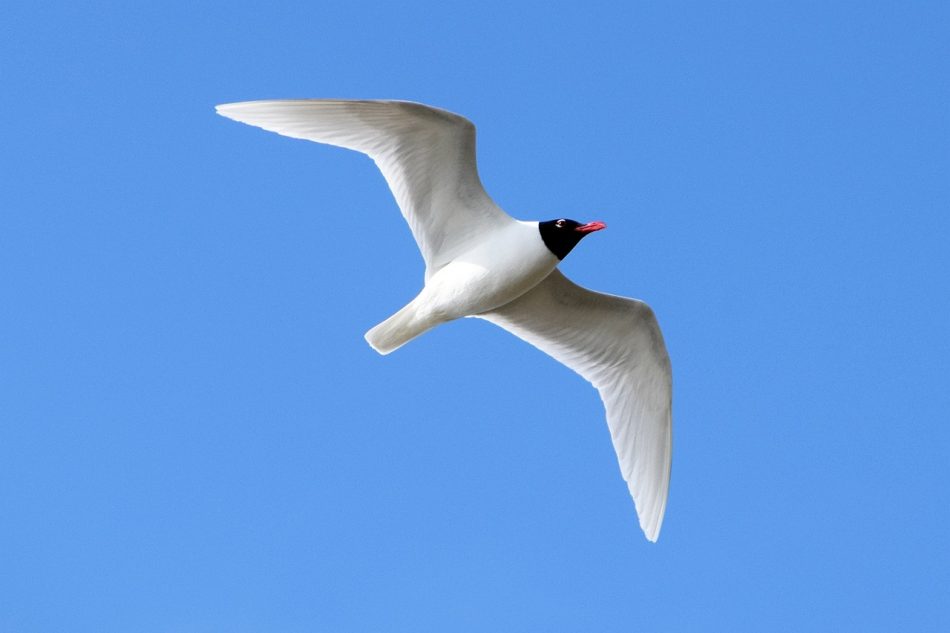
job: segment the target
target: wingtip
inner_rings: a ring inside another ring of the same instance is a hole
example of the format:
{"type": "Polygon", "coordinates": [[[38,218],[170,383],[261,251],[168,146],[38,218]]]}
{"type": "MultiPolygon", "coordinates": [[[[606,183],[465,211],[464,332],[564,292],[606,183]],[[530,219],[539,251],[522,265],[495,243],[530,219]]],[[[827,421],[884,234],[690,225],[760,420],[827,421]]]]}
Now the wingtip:
{"type": "Polygon", "coordinates": [[[237,113],[243,110],[246,112],[249,110],[253,111],[253,107],[267,102],[261,101],[245,101],[241,102],[234,102],[219,104],[214,107],[217,114],[237,120],[236,117],[237,113]]]}
{"type": "Polygon", "coordinates": [[[239,105],[239,103],[227,103],[215,105],[215,112],[220,115],[230,118],[229,111],[233,110],[235,106],[239,105]]]}
{"type": "Polygon", "coordinates": [[[655,544],[658,540],[662,526],[665,513],[666,503],[665,498],[662,505],[652,511],[648,511],[641,514],[639,506],[637,506],[639,525],[646,539],[655,544]]]}
{"type": "Polygon", "coordinates": [[[640,527],[645,537],[648,541],[652,543],[656,543],[659,537],[660,530],[658,525],[652,527],[641,523],[640,527]]]}

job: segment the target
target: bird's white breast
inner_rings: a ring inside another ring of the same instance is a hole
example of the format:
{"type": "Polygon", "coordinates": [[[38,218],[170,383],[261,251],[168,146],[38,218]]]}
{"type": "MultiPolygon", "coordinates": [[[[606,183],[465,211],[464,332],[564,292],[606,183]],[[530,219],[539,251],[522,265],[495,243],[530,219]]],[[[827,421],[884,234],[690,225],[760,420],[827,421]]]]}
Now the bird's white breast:
{"type": "Polygon", "coordinates": [[[439,320],[448,320],[482,313],[504,305],[525,293],[546,277],[558,265],[558,258],[544,245],[539,232],[538,223],[517,221],[506,225],[487,235],[474,247],[461,255],[431,276],[417,299],[419,305],[439,320]]]}

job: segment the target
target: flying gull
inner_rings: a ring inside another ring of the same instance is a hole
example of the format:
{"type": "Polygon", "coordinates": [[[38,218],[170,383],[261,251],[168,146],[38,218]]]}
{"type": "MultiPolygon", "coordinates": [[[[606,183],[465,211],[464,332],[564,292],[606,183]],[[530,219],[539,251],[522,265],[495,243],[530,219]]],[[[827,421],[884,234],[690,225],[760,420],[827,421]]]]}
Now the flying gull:
{"type": "Polygon", "coordinates": [[[379,353],[388,354],[435,326],[462,317],[477,317],[489,321],[542,350],[592,383],[604,402],[607,421],[623,477],[634,500],[642,530],[649,541],[657,540],[665,512],[670,478],[672,439],[670,362],[659,326],[650,307],[638,300],[591,291],[569,281],[556,266],[586,236],[607,227],[600,221],[582,223],[564,218],[541,221],[518,221],[501,210],[484,191],[476,170],[475,127],[466,117],[410,101],[322,100],[259,100],[219,105],[215,110],[226,117],[287,136],[351,149],[370,156],[383,174],[426,262],[424,288],[407,305],[365,334],[366,341],[379,353]]]}

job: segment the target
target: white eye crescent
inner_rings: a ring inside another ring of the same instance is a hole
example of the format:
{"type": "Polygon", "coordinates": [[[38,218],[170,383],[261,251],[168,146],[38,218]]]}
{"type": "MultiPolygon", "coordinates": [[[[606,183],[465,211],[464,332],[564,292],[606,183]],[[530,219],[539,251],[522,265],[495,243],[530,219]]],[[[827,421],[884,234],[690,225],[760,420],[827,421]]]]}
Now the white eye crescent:
{"type": "Polygon", "coordinates": [[[565,221],[562,219],[558,220],[557,220],[555,224],[557,228],[563,228],[565,224],[565,221]]]}

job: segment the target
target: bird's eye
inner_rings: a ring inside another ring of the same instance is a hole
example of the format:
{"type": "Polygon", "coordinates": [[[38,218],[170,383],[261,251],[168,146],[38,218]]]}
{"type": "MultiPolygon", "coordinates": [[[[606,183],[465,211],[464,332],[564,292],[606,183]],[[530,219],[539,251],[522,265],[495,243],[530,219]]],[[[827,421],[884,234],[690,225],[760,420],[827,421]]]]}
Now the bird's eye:
{"type": "Polygon", "coordinates": [[[555,226],[558,228],[563,228],[565,224],[565,220],[561,219],[560,219],[555,222],[555,226]]]}

